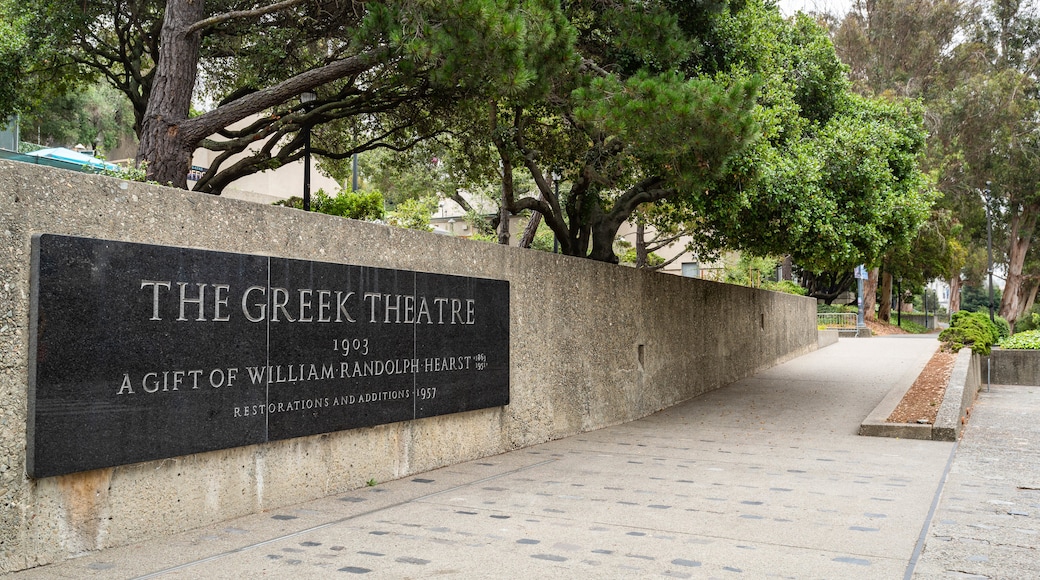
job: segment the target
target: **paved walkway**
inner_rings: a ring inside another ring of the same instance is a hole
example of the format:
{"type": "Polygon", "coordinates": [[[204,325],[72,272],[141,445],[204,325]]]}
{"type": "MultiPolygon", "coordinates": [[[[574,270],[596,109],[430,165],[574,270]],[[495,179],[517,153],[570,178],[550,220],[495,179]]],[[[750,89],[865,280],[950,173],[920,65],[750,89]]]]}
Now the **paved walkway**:
{"type": "Polygon", "coordinates": [[[916,567],[915,579],[968,578],[1040,579],[1040,406],[1040,387],[1031,387],[993,385],[989,391],[982,390],[958,448],[943,490],[942,499],[932,522],[924,552],[916,567]]]}
{"type": "Polygon", "coordinates": [[[858,425],[893,385],[911,383],[937,346],[933,336],[849,339],[642,420],[241,519],[160,540],[97,553],[56,565],[16,574],[11,578],[349,578],[359,575],[370,578],[907,578],[947,578],[952,574],[985,574],[995,578],[1040,578],[1035,549],[1040,511],[1037,413],[1040,409],[1039,389],[1004,386],[983,394],[962,444],[856,436],[858,425]]]}

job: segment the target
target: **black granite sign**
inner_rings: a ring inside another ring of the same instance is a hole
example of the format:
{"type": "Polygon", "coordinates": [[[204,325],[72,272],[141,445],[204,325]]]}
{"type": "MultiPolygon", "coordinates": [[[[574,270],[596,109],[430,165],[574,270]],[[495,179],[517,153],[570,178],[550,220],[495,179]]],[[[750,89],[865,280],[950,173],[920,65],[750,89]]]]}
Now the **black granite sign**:
{"type": "Polygon", "coordinates": [[[347,429],[504,405],[509,403],[509,282],[493,280],[43,234],[34,237],[27,459],[28,474],[35,478],[347,429]]]}

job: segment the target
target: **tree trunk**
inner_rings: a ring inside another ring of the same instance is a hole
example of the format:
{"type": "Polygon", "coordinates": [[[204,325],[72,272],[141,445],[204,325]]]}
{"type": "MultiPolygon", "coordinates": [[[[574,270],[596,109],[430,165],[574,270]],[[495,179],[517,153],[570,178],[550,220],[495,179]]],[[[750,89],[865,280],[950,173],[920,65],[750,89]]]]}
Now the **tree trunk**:
{"type": "Polygon", "coordinates": [[[187,177],[195,142],[186,140],[181,134],[180,124],[188,119],[192,94],[196,82],[201,41],[201,32],[190,32],[190,27],[204,17],[206,3],[201,0],[168,0],[160,36],[158,59],[149,102],[144,116],[137,161],[147,161],[147,177],[157,182],[187,189],[187,177]]]}
{"type": "MultiPolygon", "coordinates": [[[[1023,314],[1030,312],[1035,302],[1036,297],[1040,288],[1040,279],[1031,277],[1023,284],[1023,288],[1027,288],[1024,301],[1023,314]]],[[[1012,325],[1011,331],[1013,334],[1014,328],[1012,325]]]]}
{"type": "Polygon", "coordinates": [[[500,204],[499,205],[499,222],[497,230],[498,243],[502,245],[509,245],[510,239],[510,208],[512,207],[514,196],[514,186],[512,165],[508,158],[503,155],[502,166],[501,187],[502,187],[500,204]]]}
{"type": "Polygon", "coordinates": [[[792,281],[793,279],[793,262],[791,257],[792,256],[788,255],[784,257],[781,268],[781,280],[792,281]]]}
{"type": "Polygon", "coordinates": [[[645,226],[642,221],[638,221],[636,225],[636,240],[635,244],[636,254],[636,268],[646,268],[648,263],[648,254],[645,236],[645,226]]]}
{"type": "Polygon", "coordinates": [[[879,273],[879,268],[874,268],[869,271],[867,279],[864,284],[864,293],[863,300],[864,316],[865,320],[875,321],[877,317],[875,310],[879,273]]]}
{"type": "Polygon", "coordinates": [[[525,228],[517,247],[526,248],[530,248],[532,244],[538,229],[542,221],[542,214],[539,212],[531,212],[531,217],[525,228]]]}
{"type": "Polygon", "coordinates": [[[886,323],[890,322],[892,305],[892,285],[893,281],[891,273],[885,272],[881,275],[881,301],[877,319],[886,323]]]}
{"type": "Polygon", "coordinates": [[[951,314],[960,310],[960,299],[961,281],[959,272],[951,278],[949,282],[950,290],[950,295],[948,312],[951,314]]]}
{"type": "Polygon", "coordinates": [[[1040,210],[1037,206],[1026,206],[1021,213],[1012,216],[1011,222],[1008,261],[1008,271],[999,312],[1000,316],[1006,319],[1012,328],[1023,311],[1024,301],[1024,295],[1021,290],[1023,282],[1023,268],[1040,210]]]}
{"type": "Polygon", "coordinates": [[[590,233],[591,237],[592,247],[588,254],[588,258],[593,260],[616,264],[620,262],[614,251],[614,244],[620,225],[610,218],[602,218],[593,220],[590,233]]]}

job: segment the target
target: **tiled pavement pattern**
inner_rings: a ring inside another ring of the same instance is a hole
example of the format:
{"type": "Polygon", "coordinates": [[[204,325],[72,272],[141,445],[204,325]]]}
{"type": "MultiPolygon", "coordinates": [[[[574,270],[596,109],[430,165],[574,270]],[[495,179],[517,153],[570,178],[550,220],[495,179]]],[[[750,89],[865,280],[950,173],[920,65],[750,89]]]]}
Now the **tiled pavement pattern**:
{"type": "MultiPolygon", "coordinates": [[[[92,554],[57,565],[15,574],[13,578],[453,578],[900,578],[907,575],[955,445],[951,443],[858,437],[856,427],[894,384],[913,380],[938,345],[933,338],[880,338],[849,339],[642,420],[241,519],[162,540],[92,554]]],[[[938,531],[951,524],[936,525],[918,568],[940,578],[949,573],[934,546],[938,531]]],[[[955,499],[946,496],[936,517],[954,523],[955,499]]],[[[947,487],[977,483],[974,475],[959,483],[960,454],[947,487]]],[[[1004,556],[972,546],[972,554],[993,559],[1004,556]]],[[[973,502],[980,493],[968,487],[957,494],[973,502]]],[[[1016,499],[1011,509],[1038,511],[1016,499]]],[[[1008,525],[1003,531],[1026,537],[1008,525]]],[[[953,539],[943,545],[962,550],[953,539]]]]}

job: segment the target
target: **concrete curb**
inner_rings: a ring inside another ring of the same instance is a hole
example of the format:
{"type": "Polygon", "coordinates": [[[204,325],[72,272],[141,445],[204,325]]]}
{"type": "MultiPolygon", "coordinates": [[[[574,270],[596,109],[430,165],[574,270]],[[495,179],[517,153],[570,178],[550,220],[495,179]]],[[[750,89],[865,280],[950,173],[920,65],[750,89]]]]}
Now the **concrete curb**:
{"type": "Polygon", "coordinates": [[[973,404],[981,386],[980,362],[981,358],[969,349],[962,349],[958,354],[946,391],[932,430],[932,440],[956,441],[959,437],[967,418],[970,408],[973,404]]]}
{"type": "Polygon", "coordinates": [[[902,423],[890,423],[886,421],[912,385],[920,369],[908,379],[900,380],[860,425],[859,435],[868,436],[941,441],[956,441],[981,385],[979,356],[973,354],[970,349],[962,349],[958,354],[949,382],[934,425],[902,423]]]}

